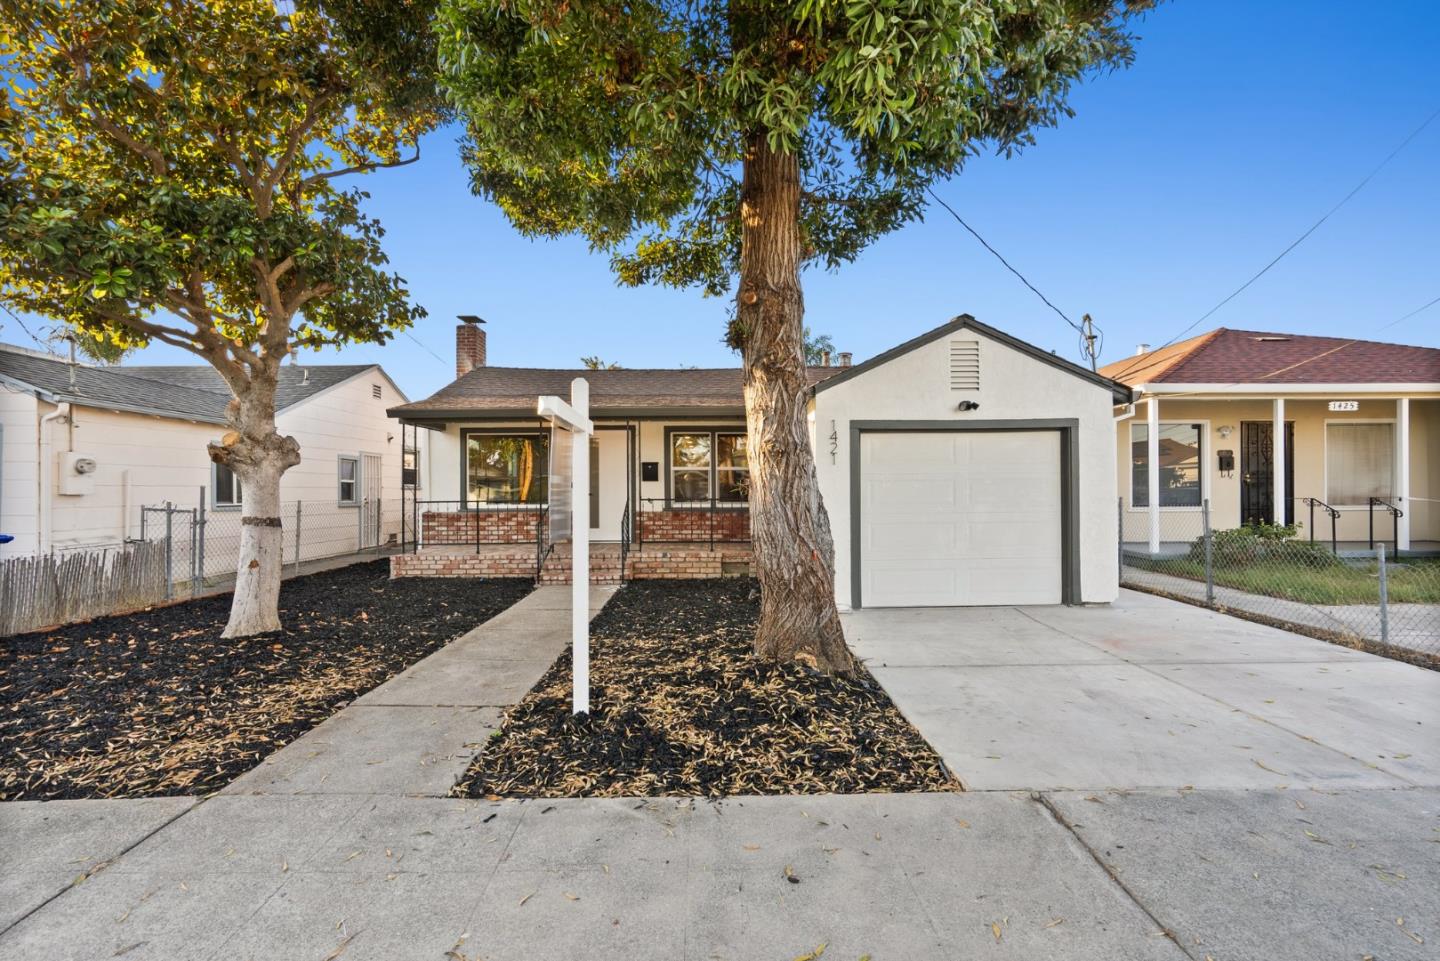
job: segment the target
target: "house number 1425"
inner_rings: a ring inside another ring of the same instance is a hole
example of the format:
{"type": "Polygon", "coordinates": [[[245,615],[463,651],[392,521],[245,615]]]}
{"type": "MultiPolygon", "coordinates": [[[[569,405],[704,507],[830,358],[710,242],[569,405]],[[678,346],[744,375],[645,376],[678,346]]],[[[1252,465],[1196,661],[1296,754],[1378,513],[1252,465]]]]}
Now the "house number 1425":
{"type": "Polygon", "coordinates": [[[1329,411],[1336,412],[1349,412],[1358,411],[1359,406],[1359,402],[1354,400],[1329,401],[1328,407],[1329,411]]]}

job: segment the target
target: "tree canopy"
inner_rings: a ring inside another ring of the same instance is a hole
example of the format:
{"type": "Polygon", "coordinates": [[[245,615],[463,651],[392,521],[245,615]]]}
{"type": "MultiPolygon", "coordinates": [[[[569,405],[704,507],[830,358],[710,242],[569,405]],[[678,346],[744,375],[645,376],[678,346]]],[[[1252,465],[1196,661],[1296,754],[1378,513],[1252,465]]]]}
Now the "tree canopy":
{"type": "MultiPolygon", "coordinates": [[[[423,35],[376,43],[373,33],[339,29],[321,4],[301,1],[278,11],[274,0],[9,0],[0,21],[0,60],[11,83],[0,106],[0,297],[15,307],[63,320],[102,352],[163,341],[210,359],[235,389],[262,356],[277,361],[292,350],[353,341],[380,342],[421,315],[399,277],[386,269],[381,226],[362,212],[363,191],[339,186],[340,177],[412,161],[419,136],[440,118],[428,64],[409,67],[423,35]],[[384,75],[367,65],[391,59],[384,75]]],[[[342,0],[347,8],[394,6],[366,0],[342,0]]]]}
{"type": "Polygon", "coordinates": [[[727,291],[739,268],[740,171],[750,134],[762,132],[772,149],[797,156],[802,180],[800,218],[806,263],[835,267],[853,259],[870,241],[920,215],[928,185],[957,172],[971,155],[987,146],[1010,152],[1032,142],[1036,131],[1071,113],[1066,97],[1084,73],[1127,64],[1133,56],[1126,18],[1151,6],[1150,0],[801,0],[797,2],[644,2],[616,4],[595,0],[440,0],[438,24],[443,81],[468,118],[464,151],[477,193],[495,199],[521,231],[532,235],[583,234],[595,248],[610,252],[621,282],[699,285],[714,295],[727,291]]]}

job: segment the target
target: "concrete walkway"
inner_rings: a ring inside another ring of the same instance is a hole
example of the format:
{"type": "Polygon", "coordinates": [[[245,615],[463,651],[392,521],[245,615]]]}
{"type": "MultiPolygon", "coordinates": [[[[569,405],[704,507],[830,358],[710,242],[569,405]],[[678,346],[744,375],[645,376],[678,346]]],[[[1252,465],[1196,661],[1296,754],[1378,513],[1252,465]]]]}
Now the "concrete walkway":
{"type": "Polygon", "coordinates": [[[55,867],[71,856],[76,874],[100,859],[110,862],[0,935],[0,961],[112,958],[349,961],[792,959],[824,949],[823,959],[934,959],[1234,961],[1365,957],[1404,961],[1436,957],[1440,789],[1396,786],[1432,777],[1434,689],[1399,671],[1361,697],[1348,684],[1376,668],[1376,658],[1255,626],[1139,594],[1113,609],[1041,609],[1009,615],[973,610],[934,631],[849,630],[899,702],[971,783],[1048,788],[947,794],[760,798],[477,801],[428,796],[462,769],[469,750],[454,750],[486,730],[484,718],[425,712],[496,710],[505,690],[522,690],[521,661],[543,670],[540,646],[564,649],[551,632],[524,645],[525,625],[550,616],[538,591],[529,617],[507,612],[509,627],[487,644],[452,645],[349,709],[296,744],[221,795],[205,801],[97,802],[131,818],[128,843],[98,827],[88,838],[57,820],[69,801],[12,816],[0,806],[1,857],[55,867]],[[1217,697],[1198,692],[1220,670],[1234,703],[1200,711],[1217,697]],[[955,679],[954,688],[925,688],[925,674],[955,679]],[[926,653],[930,664],[884,667],[926,653]]]}

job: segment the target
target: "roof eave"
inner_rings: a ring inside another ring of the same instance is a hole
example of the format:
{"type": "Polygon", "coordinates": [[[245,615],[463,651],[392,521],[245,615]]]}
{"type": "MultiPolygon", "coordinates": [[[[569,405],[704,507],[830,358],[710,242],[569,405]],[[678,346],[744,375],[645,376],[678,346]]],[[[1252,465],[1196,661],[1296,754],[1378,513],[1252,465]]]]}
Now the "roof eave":
{"type": "Polygon", "coordinates": [[[934,341],[964,329],[969,329],[1067,373],[1109,390],[1117,403],[1129,403],[1134,395],[1132,389],[1124,384],[1084,368],[977,320],[969,314],[961,314],[946,324],[933,329],[859,364],[847,368],[840,373],[819,382],[811,387],[812,395],[855,377],[934,341]]]}

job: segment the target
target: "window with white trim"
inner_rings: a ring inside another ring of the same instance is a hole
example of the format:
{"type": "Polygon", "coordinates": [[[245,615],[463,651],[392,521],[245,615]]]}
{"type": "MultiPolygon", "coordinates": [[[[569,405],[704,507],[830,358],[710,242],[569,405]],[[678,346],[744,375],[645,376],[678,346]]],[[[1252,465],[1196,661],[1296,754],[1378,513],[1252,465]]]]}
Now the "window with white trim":
{"type": "Polygon", "coordinates": [[[1395,431],[1393,423],[1332,422],[1326,424],[1326,502],[1333,506],[1367,506],[1371,497],[1390,499],[1394,492],[1395,431]]]}
{"type": "Polygon", "coordinates": [[[213,464],[212,479],[213,477],[214,506],[218,508],[231,507],[240,507],[243,503],[243,495],[241,481],[228,466],[220,464],[213,464]]]}
{"type": "Polygon", "coordinates": [[[358,487],[359,473],[359,458],[342,454],[338,459],[338,501],[341,506],[357,505],[359,501],[358,487]]]}
{"type": "Polygon", "coordinates": [[[713,430],[709,431],[676,431],[670,435],[669,467],[671,500],[678,502],[706,502],[712,499],[719,503],[742,503],[748,500],[750,477],[745,432],[713,430]]]}
{"type": "MultiPolygon", "coordinates": [[[[1159,507],[1200,507],[1202,498],[1203,425],[1196,423],[1160,423],[1159,428],[1159,507]]],[[[1131,424],[1132,507],[1149,507],[1149,424],[1131,424]]]]}

